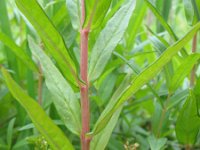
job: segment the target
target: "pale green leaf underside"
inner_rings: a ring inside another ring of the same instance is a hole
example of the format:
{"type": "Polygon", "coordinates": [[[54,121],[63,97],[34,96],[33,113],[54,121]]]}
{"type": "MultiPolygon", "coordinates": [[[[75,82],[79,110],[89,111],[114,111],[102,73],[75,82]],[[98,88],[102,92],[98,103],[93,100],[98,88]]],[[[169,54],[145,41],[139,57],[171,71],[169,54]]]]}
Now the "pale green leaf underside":
{"type": "Polygon", "coordinates": [[[109,20],[105,27],[101,32],[92,50],[90,62],[89,67],[89,77],[90,81],[94,81],[95,80],[100,76],[109,60],[113,51],[123,36],[125,31],[127,27],[131,16],[135,6],[135,0],[130,0],[120,8],[116,14],[109,20]]]}
{"type": "Polygon", "coordinates": [[[158,139],[152,135],[148,137],[148,140],[151,150],[161,150],[164,146],[166,144],[167,140],[166,138],[162,138],[158,139]]]}
{"type": "Polygon", "coordinates": [[[80,0],[66,0],[66,3],[69,14],[73,28],[77,30],[80,30],[81,17],[79,16],[81,15],[80,12],[80,0]]]}
{"type": "Polygon", "coordinates": [[[29,36],[29,46],[34,56],[38,59],[41,64],[45,78],[45,82],[49,90],[54,97],[54,101],[53,101],[56,107],[61,118],[65,124],[68,129],[77,135],[81,134],[80,133],[81,128],[80,115],[80,105],[74,92],[70,86],[59,71],[55,66],[48,56],[44,53],[38,45],[34,43],[34,42],[29,36]]]}
{"type": "Polygon", "coordinates": [[[67,139],[63,133],[53,122],[45,113],[43,109],[40,107],[38,103],[26,94],[26,92],[21,89],[11,77],[7,71],[3,68],[1,68],[6,83],[9,89],[12,94],[16,99],[24,108],[28,114],[35,126],[39,131],[45,138],[50,145],[52,149],[57,150],[66,150],[66,149],[70,150],[74,150],[73,146],[71,144],[68,139],[67,139]]]}

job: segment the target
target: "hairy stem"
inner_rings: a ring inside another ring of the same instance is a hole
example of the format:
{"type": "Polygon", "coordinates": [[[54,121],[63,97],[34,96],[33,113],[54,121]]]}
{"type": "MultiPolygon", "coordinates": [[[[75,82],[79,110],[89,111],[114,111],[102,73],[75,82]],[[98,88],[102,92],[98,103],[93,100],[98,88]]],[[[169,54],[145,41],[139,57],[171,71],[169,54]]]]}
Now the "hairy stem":
{"type": "MultiPolygon", "coordinates": [[[[192,88],[193,87],[195,82],[195,78],[196,66],[194,66],[191,72],[190,83],[190,87],[192,88]]],[[[192,45],[192,53],[195,53],[196,52],[197,44],[197,34],[195,34],[193,38],[192,45]]]]}
{"type": "MultiPolygon", "coordinates": [[[[90,117],[89,104],[88,87],[89,89],[88,80],[88,39],[89,29],[83,29],[81,26],[81,49],[80,68],[81,79],[84,83],[85,84],[81,84],[80,88],[81,96],[81,112],[82,122],[81,141],[81,149],[84,150],[89,150],[90,143],[90,139],[86,137],[86,132],[87,134],[90,130],[90,117]]],[[[82,11],[81,24],[83,25],[85,18],[85,1],[83,0],[81,1],[82,11]]]]}

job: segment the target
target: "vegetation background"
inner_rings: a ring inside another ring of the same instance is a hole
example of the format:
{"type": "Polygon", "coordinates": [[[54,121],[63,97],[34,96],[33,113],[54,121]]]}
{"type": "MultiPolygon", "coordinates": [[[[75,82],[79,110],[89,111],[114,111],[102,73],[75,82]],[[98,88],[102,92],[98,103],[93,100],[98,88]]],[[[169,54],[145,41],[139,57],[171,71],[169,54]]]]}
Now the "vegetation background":
{"type": "Polygon", "coordinates": [[[1,65],[0,82],[0,150],[48,150],[52,149],[61,150],[82,149],[101,150],[105,149],[112,150],[163,150],[200,149],[200,137],[199,133],[200,121],[200,71],[198,65],[200,57],[198,31],[200,27],[200,0],[90,0],[86,0],[83,8],[83,1],[75,0],[0,0],[0,61],[1,65]],[[83,100],[84,95],[89,97],[90,107],[85,106],[83,100]],[[86,113],[90,109],[90,115],[86,113]]]}

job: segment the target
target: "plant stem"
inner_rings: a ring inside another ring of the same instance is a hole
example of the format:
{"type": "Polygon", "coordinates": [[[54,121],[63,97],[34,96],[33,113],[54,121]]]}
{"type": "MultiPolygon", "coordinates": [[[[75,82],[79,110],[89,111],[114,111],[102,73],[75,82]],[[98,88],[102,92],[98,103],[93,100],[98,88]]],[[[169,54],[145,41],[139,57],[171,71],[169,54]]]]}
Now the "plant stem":
{"type": "Polygon", "coordinates": [[[162,107],[162,112],[158,126],[157,133],[156,137],[159,138],[160,136],[163,124],[167,111],[167,107],[169,102],[170,96],[171,98],[171,93],[169,93],[167,97],[166,101],[163,108],[162,107]]]}
{"type": "Polygon", "coordinates": [[[41,65],[39,63],[38,67],[39,65],[39,69],[38,80],[38,102],[41,106],[42,104],[42,84],[43,78],[41,65]]]}
{"type": "Polygon", "coordinates": [[[185,150],[190,150],[191,148],[189,144],[185,146],[185,150]]]}
{"type": "MultiPolygon", "coordinates": [[[[88,87],[89,87],[88,82],[88,71],[87,73],[88,67],[88,39],[89,29],[85,29],[81,27],[81,49],[80,72],[81,76],[80,74],[82,81],[86,84],[81,84],[80,88],[81,96],[81,111],[82,123],[81,140],[81,144],[82,150],[89,150],[90,140],[90,139],[86,137],[86,132],[87,134],[90,130],[90,117],[89,104],[88,87]]],[[[84,0],[82,0],[81,3],[82,9],[82,13],[81,24],[83,25],[85,18],[85,4],[84,0]]]]}
{"type": "MultiPolygon", "coordinates": [[[[195,82],[195,78],[196,66],[194,66],[191,72],[190,83],[190,87],[192,88],[193,87],[195,82]]],[[[195,53],[196,52],[197,44],[197,34],[195,34],[193,38],[192,45],[192,53],[195,53]]]]}

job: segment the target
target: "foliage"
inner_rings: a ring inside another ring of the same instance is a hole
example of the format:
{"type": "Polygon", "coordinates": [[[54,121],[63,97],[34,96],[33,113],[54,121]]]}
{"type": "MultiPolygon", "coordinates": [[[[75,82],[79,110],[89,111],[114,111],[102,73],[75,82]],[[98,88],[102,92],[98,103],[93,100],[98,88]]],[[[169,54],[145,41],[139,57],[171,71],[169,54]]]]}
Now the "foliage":
{"type": "Polygon", "coordinates": [[[0,61],[1,65],[0,82],[0,149],[4,150],[35,149],[47,150],[51,149],[60,150],[80,149],[85,150],[100,150],[104,149],[115,150],[127,149],[142,150],[150,149],[154,150],[171,149],[177,150],[186,149],[200,149],[200,138],[199,134],[200,120],[200,96],[200,74],[198,65],[200,57],[199,51],[198,34],[200,27],[200,0],[179,0],[175,1],[155,0],[32,0],[0,0],[0,61]]]}

